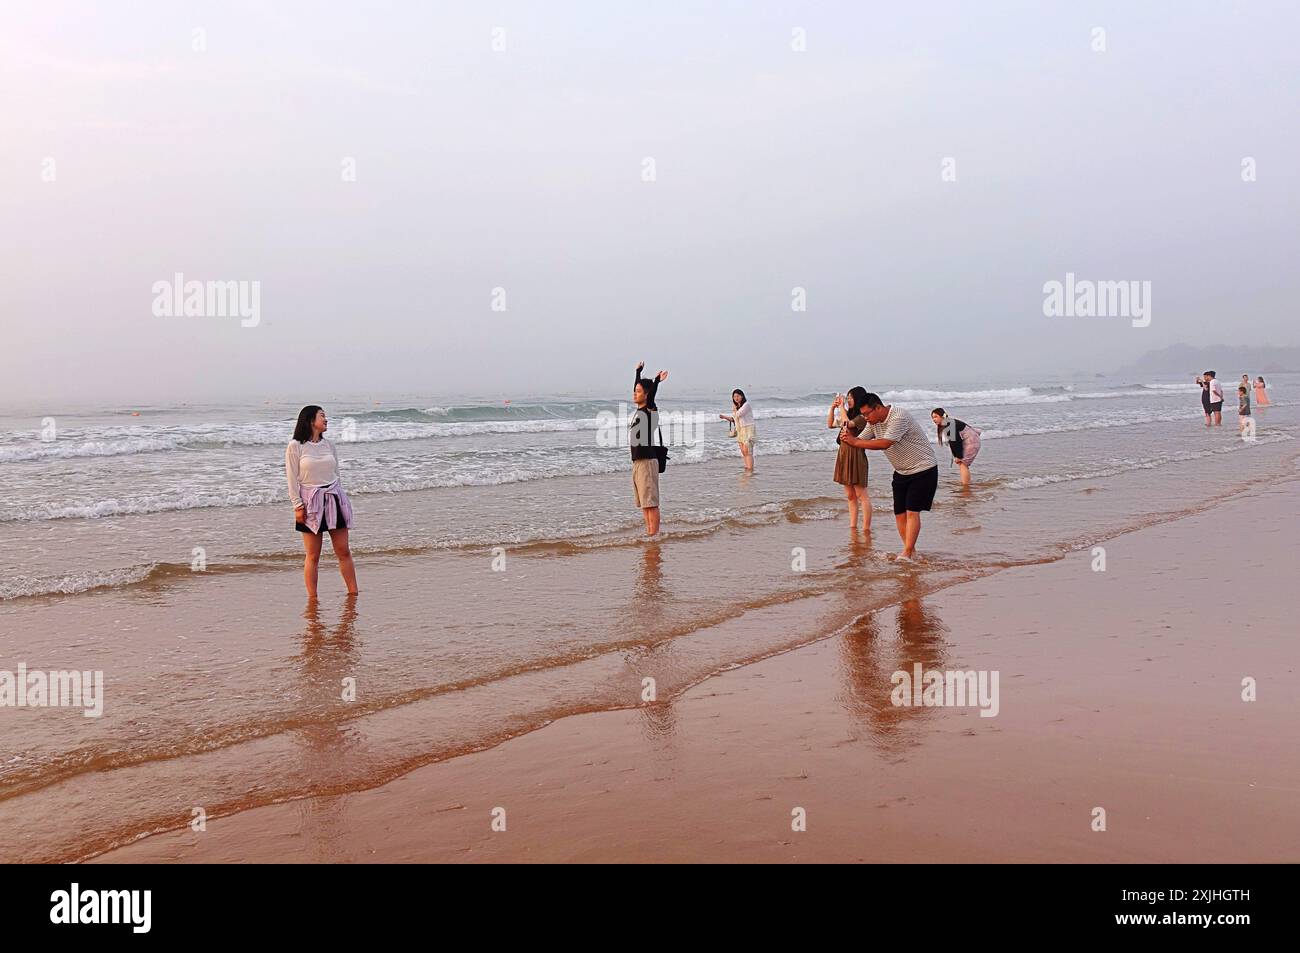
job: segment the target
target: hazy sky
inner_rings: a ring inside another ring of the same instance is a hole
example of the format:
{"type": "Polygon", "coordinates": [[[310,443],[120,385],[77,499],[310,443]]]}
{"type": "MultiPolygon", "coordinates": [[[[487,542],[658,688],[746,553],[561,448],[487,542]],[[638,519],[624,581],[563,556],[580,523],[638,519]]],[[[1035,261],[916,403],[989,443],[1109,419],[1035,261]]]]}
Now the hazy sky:
{"type": "Polygon", "coordinates": [[[325,399],[338,393],[621,393],[634,359],[669,368],[686,389],[906,382],[915,386],[1114,367],[1166,343],[1295,344],[1300,283],[1300,14],[1295,3],[812,3],[68,3],[8,4],[0,37],[0,405],[46,397],[71,400],[325,399]],[[1151,326],[1135,329],[1126,318],[1045,318],[1042,285],[1070,270],[1083,279],[1151,281],[1151,326]],[[155,317],[153,285],[179,272],[193,280],[260,281],[261,325],[245,329],[235,317],[155,317]],[[807,311],[791,310],[792,288],[806,288],[807,311]],[[1257,181],[1242,181],[1242,158],[1255,159],[1257,181]],[[491,310],[496,287],[505,289],[507,311],[491,310]],[[955,159],[956,182],[942,180],[944,158],[955,159]],[[643,181],[644,158],[654,158],[656,181],[643,181]]]}

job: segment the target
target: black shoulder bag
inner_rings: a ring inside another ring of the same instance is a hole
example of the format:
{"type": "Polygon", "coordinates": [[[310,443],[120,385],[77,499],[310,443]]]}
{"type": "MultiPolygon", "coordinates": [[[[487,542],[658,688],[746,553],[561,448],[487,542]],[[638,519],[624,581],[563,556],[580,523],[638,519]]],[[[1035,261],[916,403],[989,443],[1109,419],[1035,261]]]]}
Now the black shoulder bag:
{"type": "MultiPolygon", "coordinates": [[[[669,457],[667,448],[663,443],[661,431],[656,422],[655,431],[658,434],[659,442],[658,446],[652,443],[651,447],[658,462],[658,472],[662,474],[666,469],[667,462],[669,457]]],[[[648,422],[650,422],[650,411],[646,410],[648,422]]]]}

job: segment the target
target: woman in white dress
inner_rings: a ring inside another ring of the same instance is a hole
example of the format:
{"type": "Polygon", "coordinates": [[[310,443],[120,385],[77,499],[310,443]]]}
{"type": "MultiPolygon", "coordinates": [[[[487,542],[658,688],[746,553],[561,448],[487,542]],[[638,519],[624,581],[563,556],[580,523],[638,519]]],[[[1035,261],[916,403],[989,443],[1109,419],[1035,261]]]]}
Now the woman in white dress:
{"type": "Polygon", "coordinates": [[[728,421],[731,425],[744,462],[745,470],[752,473],[754,468],[753,459],[753,451],[756,435],[752,406],[748,402],[743,390],[737,389],[732,392],[734,414],[719,414],[720,419],[728,421]]]}

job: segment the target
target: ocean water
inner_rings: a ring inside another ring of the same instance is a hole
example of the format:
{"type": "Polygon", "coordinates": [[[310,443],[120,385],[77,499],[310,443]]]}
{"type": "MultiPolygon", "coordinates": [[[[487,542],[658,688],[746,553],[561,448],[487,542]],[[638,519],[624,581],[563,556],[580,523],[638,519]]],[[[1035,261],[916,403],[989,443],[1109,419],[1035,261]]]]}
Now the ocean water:
{"type": "MultiPolygon", "coordinates": [[[[208,561],[297,555],[301,543],[292,531],[281,463],[297,406],[264,404],[10,411],[0,415],[0,463],[6,475],[0,517],[6,539],[0,600],[142,582],[155,573],[190,568],[197,546],[208,561]]],[[[325,401],[347,488],[357,504],[359,524],[352,542],[362,553],[587,539],[636,532],[641,522],[624,481],[599,479],[631,470],[622,435],[627,398],[539,397],[513,401],[419,398],[380,402],[325,401]]],[[[1164,466],[1224,449],[1223,441],[1199,444],[1171,436],[1199,418],[1199,390],[1187,381],[1097,379],[1085,382],[1039,382],[991,389],[971,385],[879,388],[883,399],[909,409],[930,430],[929,410],[938,404],[983,430],[984,449],[975,469],[978,485],[1008,496],[1039,486],[1164,466]]],[[[674,448],[664,483],[666,528],[697,525],[818,500],[836,504],[841,490],[830,481],[835,435],[823,425],[833,393],[750,394],[759,429],[758,477],[736,487],[737,451],[717,413],[728,411],[728,395],[678,397],[671,381],[660,396],[664,418],[681,422],[666,438],[692,444],[674,448]]],[[[1277,406],[1258,418],[1260,440],[1289,439],[1280,419],[1295,384],[1281,374],[1274,379],[1277,406]]],[[[878,508],[887,505],[887,481],[874,492],[878,508]]],[[[1224,425],[1235,430],[1235,402],[1224,425]]],[[[888,469],[877,453],[876,471],[888,469]]]]}
{"type": "Polygon", "coordinates": [[[950,612],[945,587],[1013,566],[1077,556],[1087,572],[1090,546],[1109,545],[1113,572],[1126,571],[1120,533],[1246,496],[1266,505],[1269,486],[1297,478],[1300,375],[1271,375],[1272,406],[1256,413],[1256,440],[1240,440],[1233,401],[1222,428],[1204,428],[1196,385],[1173,379],[877,385],[882,396],[926,421],[934,404],[984,430],[972,488],[963,491],[943,449],[939,494],[921,535],[922,566],[898,565],[885,458],[870,453],[874,533],[849,534],[842,489],[832,482],[835,434],[823,424],[832,393],[750,393],[759,426],[755,473],[748,476],[721,420],[729,396],[661,390],[660,411],[691,422],[692,446],[675,446],[662,482],[663,534],[648,544],[631,495],[629,453],[617,444],[620,394],[480,400],[433,395],[375,402],[323,398],[358,521],[352,535],[362,593],[347,601],[326,544],[319,606],[304,608],[300,542],[284,487],[282,456],[298,407],[268,404],[158,407],[9,408],[0,419],[0,668],[98,670],[106,674],[103,718],[57,709],[0,709],[0,860],[77,860],[189,821],[197,805],[214,817],[264,804],[373,787],[421,764],[470,752],[576,712],[639,706],[644,677],[656,678],[660,701],[647,730],[671,733],[671,698],[711,673],[827,636],[881,607],[912,600],[950,612]],[[357,700],[339,698],[343,678],[356,679],[357,700]]]}

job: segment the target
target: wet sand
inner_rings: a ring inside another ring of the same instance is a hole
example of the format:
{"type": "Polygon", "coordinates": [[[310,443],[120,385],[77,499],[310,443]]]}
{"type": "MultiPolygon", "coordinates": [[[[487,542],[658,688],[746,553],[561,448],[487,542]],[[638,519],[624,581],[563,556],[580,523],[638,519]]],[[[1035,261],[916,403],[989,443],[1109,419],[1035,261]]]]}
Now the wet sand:
{"type": "MultiPolygon", "coordinates": [[[[1300,707],[1295,640],[1297,543],[1293,516],[1300,508],[1300,481],[1290,478],[1181,519],[1133,531],[1105,542],[1107,571],[1096,573],[1087,548],[1050,563],[1008,569],[872,612],[829,638],[712,676],[670,699],[632,709],[572,715],[484,750],[421,767],[370,790],[300,799],[211,818],[206,830],[159,833],[95,858],[100,862],[728,861],[801,862],[1239,862],[1300,860],[1300,760],[1294,756],[1300,707]],[[985,719],[975,708],[900,708],[890,704],[891,675],[916,664],[1000,672],[999,714],[985,719]],[[1242,701],[1242,679],[1257,679],[1258,701],[1242,701]],[[807,831],[792,831],[794,809],[806,810],[807,831]],[[1106,810],[1106,831],[1091,829],[1098,806],[1106,810]],[[495,808],[505,808],[505,831],[492,830],[495,808]]],[[[815,618],[820,597],[758,609],[718,625],[753,630],[815,618]]],[[[327,756],[347,758],[346,743],[325,743],[327,756]]],[[[630,664],[653,673],[653,652],[630,664]]]]}

